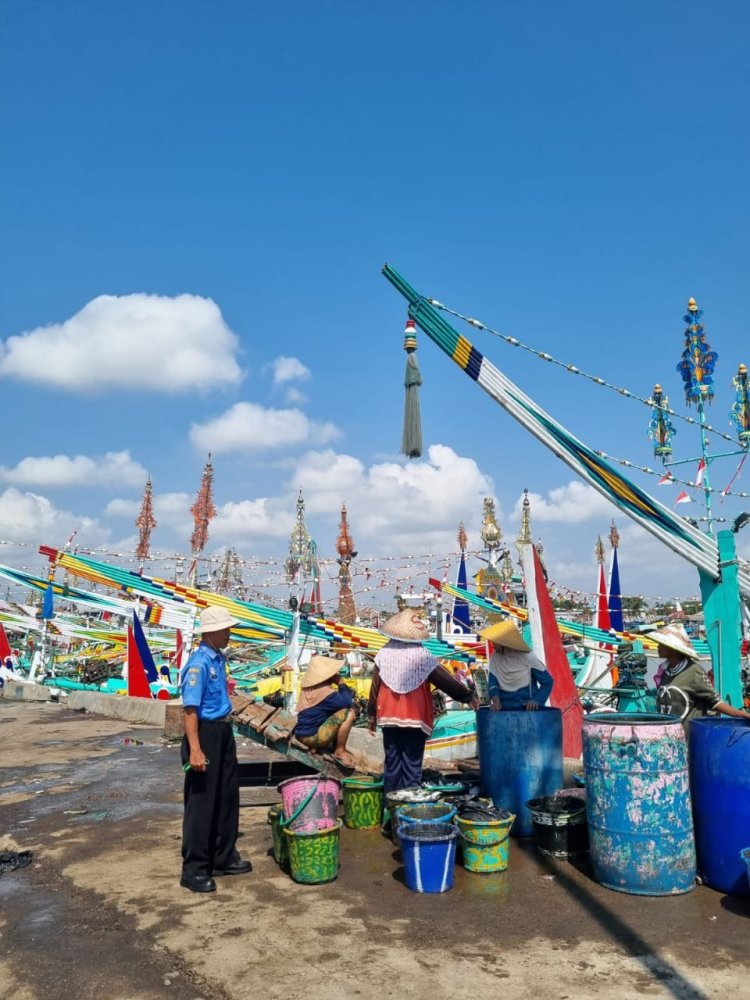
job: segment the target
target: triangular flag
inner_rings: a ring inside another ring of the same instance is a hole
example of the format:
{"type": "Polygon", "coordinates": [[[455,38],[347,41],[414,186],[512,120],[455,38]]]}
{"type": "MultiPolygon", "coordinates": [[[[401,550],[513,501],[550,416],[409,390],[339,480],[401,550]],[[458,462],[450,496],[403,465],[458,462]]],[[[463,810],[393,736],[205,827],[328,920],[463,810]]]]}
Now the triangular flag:
{"type": "MultiPolygon", "coordinates": [[[[465,598],[454,598],[453,621],[454,625],[458,625],[464,633],[470,632],[471,628],[469,604],[465,598]]],[[[456,586],[467,591],[467,575],[465,557],[462,549],[457,577],[456,586]]]]}
{"type": "Polygon", "coordinates": [[[50,620],[54,618],[54,612],[53,589],[51,581],[47,587],[45,592],[42,609],[40,616],[41,619],[50,620]]]}
{"type": "Polygon", "coordinates": [[[133,631],[135,643],[144,670],[149,682],[156,682],[158,679],[158,674],[153,657],[149,647],[141,624],[134,609],[133,616],[133,631]]]}
{"type": "Polygon", "coordinates": [[[129,625],[128,630],[127,655],[127,694],[131,697],[151,698],[152,694],[141,657],[133,633],[133,627],[129,625]]]}
{"type": "Polygon", "coordinates": [[[668,470],[660,479],[657,485],[668,485],[672,483],[673,479],[672,473],[668,470]]]}
{"type": "Polygon", "coordinates": [[[701,486],[703,482],[706,465],[705,460],[701,459],[698,466],[695,482],[697,486],[701,486]]]}
{"type": "Polygon", "coordinates": [[[599,577],[597,601],[597,607],[593,624],[602,631],[608,632],[612,627],[609,613],[605,577],[603,564],[599,564],[599,577]]]}
{"type": "Polygon", "coordinates": [[[1,623],[0,625],[0,662],[4,662],[8,658],[12,658],[12,652],[6,633],[1,623]]]}
{"type": "Polygon", "coordinates": [[[520,548],[525,578],[531,640],[533,651],[546,666],[555,681],[550,698],[550,704],[561,710],[563,730],[563,753],[565,757],[580,758],[582,750],[582,735],[583,711],[569,662],[563,646],[558,624],[544,577],[544,571],[536,549],[532,544],[524,543],[520,548]]]}
{"type": "Polygon", "coordinates": [[[617,548],[613,548],[608,599],[608,608],[611,627],[619,632],[623,632],[623,621],[622,602],[620,588],[619,570],[617,552],[617,548]]]}
{"type": "Polygon", "coordinates": [[[687,492],[683,491],[677,496],[675,501],[675,505],[683,503],[691,502],[691,499],[687,492]]]}

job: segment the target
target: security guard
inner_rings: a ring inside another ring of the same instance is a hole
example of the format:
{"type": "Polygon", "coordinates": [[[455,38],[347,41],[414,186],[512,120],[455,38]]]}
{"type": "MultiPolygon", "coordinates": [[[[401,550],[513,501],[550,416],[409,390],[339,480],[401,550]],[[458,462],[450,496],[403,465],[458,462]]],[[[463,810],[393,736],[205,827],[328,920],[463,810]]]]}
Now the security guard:
{"type": "Polygon", "coordinates": [[[183,668],[180,676],[185,732],[182,744],[182,759],[186,772],[184,791],[184,807],[181,886],[196,892],[212,892],[217,888],[213,876],[243,874],[252,870],[251,862],[242,859],[235,848],[239,825],[239,790],[236,746],[229,716],[232,708],[227,689],[226,658],[222,652],[229,642],[230,628],[238,623],[222,608],[210,607],[202,611],[200,623],[202,642],[183,668]]]}

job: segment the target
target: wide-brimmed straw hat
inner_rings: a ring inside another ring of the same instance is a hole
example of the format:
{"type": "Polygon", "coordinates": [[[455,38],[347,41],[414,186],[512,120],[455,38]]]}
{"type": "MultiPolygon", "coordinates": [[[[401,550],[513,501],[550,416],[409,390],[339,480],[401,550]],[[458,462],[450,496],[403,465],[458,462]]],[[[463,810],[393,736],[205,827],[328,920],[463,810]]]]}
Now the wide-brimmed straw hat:
{"type": "Polygon", "coordinates": [[[668,624],[657,630],[647,634],[647,638],[667,647],[677,651],[688,657],[696,660],[699,659],[699,655],[693,647],[683,625],[676,623],[668,624]]]}
{"type": "Polygon", "coordinates": [[[310,660],[301,683],[301,688],[309,688],[323,683],[339,673],[344,665],[343,661],[320,655],[313,655],[310,660]]]}
{"type": "Polygon", "coordinates": [[[239,623],[239,620],[231,616],[224,608],[212,606],[204,609],[200,616],[200,625],[199,630],[201,634],[204,634],[231,628],[239,623]]]}
{"type": "Polygon", "coordinates": [[[496,646],[501,646],[518,651],[527,652],[531,651],[518,629],[510,618],[506,618],[480,631],[479,636],[491,642],[496,646]]]}
{"type": "Polygon", "coordinates": [[[429,627],[424,608],[404,608],[387,620],[380,630],[387,638],[409,643],[421,643],[429,638],[429,627]]]}

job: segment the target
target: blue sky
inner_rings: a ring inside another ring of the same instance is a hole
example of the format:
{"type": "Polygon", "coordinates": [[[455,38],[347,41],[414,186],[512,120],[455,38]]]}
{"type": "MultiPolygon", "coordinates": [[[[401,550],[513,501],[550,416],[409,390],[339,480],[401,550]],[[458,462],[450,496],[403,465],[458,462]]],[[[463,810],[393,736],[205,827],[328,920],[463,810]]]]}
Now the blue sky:
{"type": "MultiPolygon", "coordinates": [[[[214,454],[218,518],[209,535],[212,553],[232,544],[248,559],[283,559],[299,485],[308,501],[309,524],[322,556],[332,557],[341,501],[346,501],[359,550],[390,588],[395,561],[375,563],[374,556],[421,556],[400,565],[441,571],[462,519],[476,548],[483,495],[495,495],[507,537],[517,533],[516,504],[525,486],[536,496],[533,515],[554,579],[574,589],[592,589],[595,535],[619,520],[624,591],[664,596],[696,592],[697,575],[573,482],[573,474],[519,428],[421,334],[419,352],[426,456],[417,464],[400,459],[404,303],[379,274],[387,259],[421,291],[546,351],[646,396],[657,379],[682,410],[678,364],[686,299],[695,295],[719,360],[711,422],[727,431],[732,376],[745,356],[748,256],[747,6],[740,3],[367,3],[139,2],[26,2],[5,4],[2,14],[2,228],[0,235],[1,390],[6,429],[0,477],[0,558],[38,570],[35,543],[62,545],[75,527],[81,546],[127,553],[134,543],[133,518],[147,470],[153,478],[159,523],[153,548],[170,554],[188,549],[191,503],[209,445],[214,454]]],[[[478,347],[549,412],[595,448],[651,466],[647,408],[611,395],[487,336],[471,333],[478,347]]],[[[697,454],[696,435],[684,426],[675,440],[676,458],[697,454]]],[[[715,465],[716,485],[729,481],[736,462],[715,465]]],[[[744,501],[728,500],[718,513],[733,517],[744,501]]],[[[252,571],[267,584],[277,568],[252,571]]]]}

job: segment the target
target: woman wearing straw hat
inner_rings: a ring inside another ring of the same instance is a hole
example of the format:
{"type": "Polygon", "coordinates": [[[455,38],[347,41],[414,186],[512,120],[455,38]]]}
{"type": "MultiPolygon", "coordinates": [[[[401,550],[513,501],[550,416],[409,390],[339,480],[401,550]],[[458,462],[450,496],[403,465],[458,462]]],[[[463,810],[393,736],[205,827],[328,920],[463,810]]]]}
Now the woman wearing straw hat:
{"type": "Polygon", "coordinates": [[[657,685],[657,701],[660,713],[678,716],[685,724],[697,716],[704,716],[711,710],[728,716],[750,720],[750,713],[735,708],[722,700],[711,684],[705,672],[698,664],[698,655],[691,643],[683,625],[675,623],[649,634],[648,638],[657,642],[657,652],[664,662],[660,666],[655,678],[657,685]]]}
{"type": "Polygon", "coordinates": [[[479,632],[480,636],[491,643],[492,650],[489,662],[489,682],[490,706],[492,710],[521,710],[532,711],[544,706],[551,692],[554,681],[546,667],[533,653],[510,618],[506,618],[479,632]]]}
{"type": "Polygon", "coordinates": [[[346,748],[346,743],[357,714],[353,707],[353,691],[341,682],[340,671],[343,665],[342,661],[320,655],[313,655],[301,683],[301,692],[297,703],[298,719],[294,732],[297,739],[306,746],[317,751],[333,751],[334,760],[346,769],[354,768],[354,762],[346,748]]]}
{"type": "Polygon", "coordinates": [[[452,676],[421,644],[430,637],[423,609],[406,608],[390,618],[380,630],[389,640],[376,656],[368,707],[368,727],[374,735],[378,721],[382,730],[385,755],[384,770],[384,789],[386,793],[420,784],[425,743],[432,731],[434,715],[430,683],[455,700],[478,707],[476,695],[452,676]]]}

